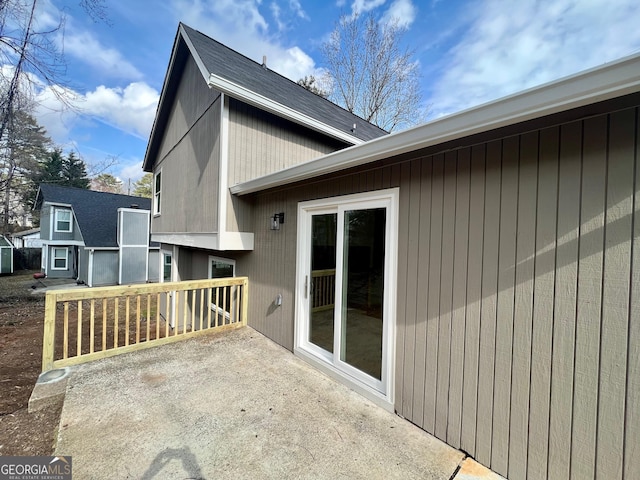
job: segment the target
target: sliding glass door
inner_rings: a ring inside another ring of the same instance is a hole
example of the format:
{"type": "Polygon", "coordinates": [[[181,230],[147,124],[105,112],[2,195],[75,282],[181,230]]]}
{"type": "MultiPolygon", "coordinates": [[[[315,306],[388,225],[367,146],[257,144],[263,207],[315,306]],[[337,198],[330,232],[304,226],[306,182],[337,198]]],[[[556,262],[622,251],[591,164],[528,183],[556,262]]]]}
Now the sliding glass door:
{"type": "Polygon", "coordinates": [[[395,256],[395,232],[394,195],[384,194],[355,195],[342,198],[301,204],[299,211],[299,252],[298,256],[299,290],[296,329],[296,341],[298,349],[329,367],[385,397],[389,396],[389,382],[392,371],[392,309],[391,282],[395,256]]]}

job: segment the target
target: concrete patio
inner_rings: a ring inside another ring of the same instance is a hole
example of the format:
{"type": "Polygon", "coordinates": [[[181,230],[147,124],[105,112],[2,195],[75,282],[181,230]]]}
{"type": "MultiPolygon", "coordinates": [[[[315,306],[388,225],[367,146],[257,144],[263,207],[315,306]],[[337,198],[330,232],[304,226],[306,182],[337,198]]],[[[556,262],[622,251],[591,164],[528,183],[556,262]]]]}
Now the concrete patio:
{"type": "Polygon", "coordinates": [[[55,454],[73,456],[73,478],[111,479],[115,478],[160,479],[288,478],[445,479],[501,478],[437,439],[397,416],[387,412],[342,385],[327,377],[249,327],[101,360],[70,368],[65,378],[66,392],[55,454]]]}

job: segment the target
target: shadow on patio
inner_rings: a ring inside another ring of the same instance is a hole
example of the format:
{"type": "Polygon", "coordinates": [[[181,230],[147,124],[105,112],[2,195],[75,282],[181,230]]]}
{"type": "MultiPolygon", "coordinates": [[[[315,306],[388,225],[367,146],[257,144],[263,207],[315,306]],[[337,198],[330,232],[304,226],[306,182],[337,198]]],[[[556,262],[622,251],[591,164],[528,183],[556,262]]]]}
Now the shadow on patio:
{"type": "Polygon", "coordinates": [[[98,479],[127,478],[159,479],[190,478],[391,478],[449,479],[465,456],[397,416],[380,409],[359,395],[322,374],[249,327],[239,329],[70,367],[56,454],[73,456],[73,477],[98,479]]]}

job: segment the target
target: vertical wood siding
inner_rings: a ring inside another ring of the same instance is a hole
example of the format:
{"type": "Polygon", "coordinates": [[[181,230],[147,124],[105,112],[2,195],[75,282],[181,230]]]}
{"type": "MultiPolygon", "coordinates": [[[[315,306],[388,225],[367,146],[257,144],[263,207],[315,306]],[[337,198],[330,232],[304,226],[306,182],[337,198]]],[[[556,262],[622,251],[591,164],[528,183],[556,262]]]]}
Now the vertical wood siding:
{"type": "Polygon", "coordinates": [[[400,415],[511,479],[634,479],[640,469],[640,232],[640,124],[636,107],[458,149],[346,174],[323,181],[273,190],[253,197],[256,251],[239,256],[238,271],[252,279],[249,324],[287,348],[293,347],[296,228],[297,205],[299,201],[400,186],[396,376],[396,409],[400,415]],[[285,211],[286,220],[280,231],[269,231],[268,218],[276,211],[285,211]],[[283,293],[283,307],[274,307],[273,300],[278,293],[283,293]]]}
{"type": "Polygon", "coordinates": [[[631,478],[638,472],[638,444],[640,327],[638,253],[639,130],[637,109],[630,109],[414,160],[402,166],[400,233],[398,332],[396,406],[398,413],[510,479],[631,478]]]}
{"type": "Polygon", "coordinates": [[[152,233],[174,233],[195,232],[214,233],[218,231],[218,177],[220,153],[219,139],[221,103],[219,93],[208,88],[193,60],[189,58],[186,65],[165,130],[165,134],[154,172],[162,171],[161,214],[152,218],[152,233]]]}
{"type": "Polygon", "coordinates": [[[92,286],[116,285],[118,282],[119,256],[118,251],[112,250],[105,250],[103,251],[95,250],[93,256],[93,273],[92,286]]]}
{"type": "Polygon", "coordinates": [[[234,99],[229,99],[229,181],[230,185],[262,176],[340,149],[346,146],[343,142],[329,139],[311,130],[234,99]]]}
{"type": "MultiPolygon", "coordinates": [[[[229,151],[228,184],[233,185],[240,182],[260,177],[346,147],[345,143],[328,138],[318,133],[229,97],[229,151]]],[[[251,204],[241,198],[228,194],[228,206],[226,230],[232,232],[249,232],[252,228],[251,204]]]]}

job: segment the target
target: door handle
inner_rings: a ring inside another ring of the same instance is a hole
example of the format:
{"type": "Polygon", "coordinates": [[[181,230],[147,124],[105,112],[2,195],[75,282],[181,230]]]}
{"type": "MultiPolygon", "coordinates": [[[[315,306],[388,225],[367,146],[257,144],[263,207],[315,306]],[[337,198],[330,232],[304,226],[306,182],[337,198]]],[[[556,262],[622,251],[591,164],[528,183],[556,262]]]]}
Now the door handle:
{"type": "Polygon", "coordinates": [[[308,275],[305,275],[304,290],[305,299],[308,298],[308,275]]]}

